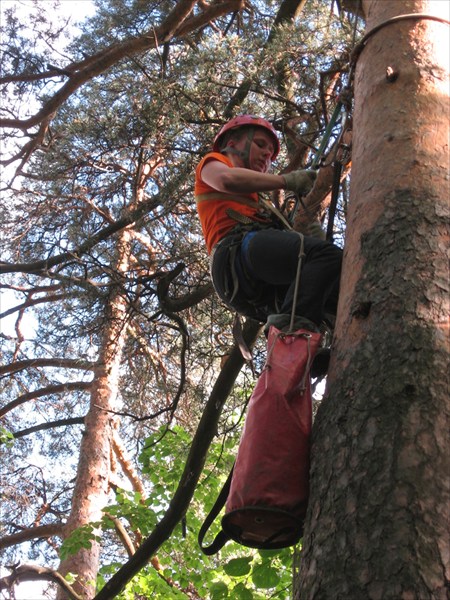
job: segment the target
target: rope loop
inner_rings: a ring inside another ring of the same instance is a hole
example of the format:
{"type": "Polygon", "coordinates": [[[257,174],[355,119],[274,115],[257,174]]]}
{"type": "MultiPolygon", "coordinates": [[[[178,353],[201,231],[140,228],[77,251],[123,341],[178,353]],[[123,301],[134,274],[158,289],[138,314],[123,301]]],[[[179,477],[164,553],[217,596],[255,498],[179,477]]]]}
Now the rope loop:
{"type": "Polygon", "coordinates": [[[433,15],[422,13],[412,13],[410,14],[398,15],[380,23],[367,32],[360,41],[353,49],[350,56],[350,71],[353,71],[357,61],[367,42],[372,36],[387,25],[394,24],[406,20],[431,20],[443,23],[444,24],[450,25],[450,21],[446,19],[433,15]]]}

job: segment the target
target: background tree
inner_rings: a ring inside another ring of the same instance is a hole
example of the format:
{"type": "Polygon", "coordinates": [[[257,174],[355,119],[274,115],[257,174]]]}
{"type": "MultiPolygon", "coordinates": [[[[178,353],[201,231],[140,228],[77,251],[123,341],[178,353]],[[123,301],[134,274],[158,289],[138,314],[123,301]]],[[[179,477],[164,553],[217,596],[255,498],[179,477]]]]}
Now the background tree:
{"type": "MultiPolygon", "coordinates": [[[[3,532],[0,541],[7,565],[13,565],[25,555],[42,566],[17,565],[0,583],[4,589],[25,578],[47,578],[62,584],[60,574],[67,576],[59,596],[93,598],[96,580],[101,587],[114,571],[102,597],[114,597],[141,568],[126,593],[151,597],[265,597],[269,593],[288,598],[292,550],[275,555],[254,553],[231,544],[218,559],[201,558],[196,543],[197,528],[228,471],[246,403],[254,380],[238,351],[231,338],[231,315],[217,302],[211,288],[192,192],[194,167],[220,125],[233,112],[255,112],[271,118],[288,144],[289,153],[281,156],[277,169],[306,166],[318,144],[343,84],[336,75],[346,70],[357,22],[333,12],[331,3],[311,2],[247,5],[220,3],[156,3],[100,1],[95,14],[72,45],[63,50],[56,43],[65,26],[52,22],[38,2],[36,13],[24,20],[8,11],[4,20],[1,124],[7,151],[3,166],[15,165],[2,190],[2,289],[14,294],[17,303],[2,312],[3,319],[15,319],[12,331],[2,333],[3,532]]],[[[304,203],[319,208],[305,220],[322,216],[331,183],[329,169],[319,194],[304,203]]],[[[250,346],[255,343],[260,325],[249,322],[244,329],[250,346]]],[[[254,363],[261,368],[258,344],[254,363]]]]}
{"type": "Polygon", "coordinates": [[[296,594],[296,599],[447,599],[449,578],[448,484],[449,466],[448,423],[448,266],[446,255],[448,236],[448,3],[418,0],[402,1],[363,0],[367,32],[354,57],[356,64],[353,169],[341,294],[334,349],[326,396],[316,416],[313,452],[311,500],[296,594]],[[411,17],[412,12],[429,16],[411,17]]]}

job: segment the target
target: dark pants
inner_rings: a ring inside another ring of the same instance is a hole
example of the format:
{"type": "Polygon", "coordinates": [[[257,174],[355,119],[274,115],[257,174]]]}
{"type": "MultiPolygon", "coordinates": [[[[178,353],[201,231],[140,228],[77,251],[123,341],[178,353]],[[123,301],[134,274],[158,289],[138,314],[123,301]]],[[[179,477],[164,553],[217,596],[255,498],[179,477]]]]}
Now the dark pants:
{"type": "MultiPolygon", "coordinates": [[[[296,232],[273,229],[265,229],[244,234],[227,236],[215,251],[211,269],[213,279],[218,295],[237,312],[264,322],[269,314],[282,313],[291,313],[292,308],[301,240],[296,232]],[[235,286],[236,276],[240,282],[236,292],[235,286]]],[[[330,243],[316,238],[304,236],[304,251],[295,314],[313,321],[316,325],[320,325],[324,317],[324,312],[336,315],[342,257],[342,250],[330,243]]]]}

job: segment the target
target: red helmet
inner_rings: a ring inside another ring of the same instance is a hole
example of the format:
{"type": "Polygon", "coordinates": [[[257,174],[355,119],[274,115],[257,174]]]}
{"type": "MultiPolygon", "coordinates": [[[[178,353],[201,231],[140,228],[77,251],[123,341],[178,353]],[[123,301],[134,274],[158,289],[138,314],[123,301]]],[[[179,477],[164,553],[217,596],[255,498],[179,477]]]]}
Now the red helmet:
{"type": "Polygon", "coordinates": [[[271,136],[274,143],[274,152],[271,158],[272,162],[275,160],[280,150],[280,143],[275,130],[271,124],[266,120],[262,118],[247,114],[235,117],[222,126],[222,127],[216,136],[213,143],[213,151],[219,152],[222,145],[222,141],[224,134],[228,131],[236,129],[245,126],[251,126],[264,128],[271,136]]]}

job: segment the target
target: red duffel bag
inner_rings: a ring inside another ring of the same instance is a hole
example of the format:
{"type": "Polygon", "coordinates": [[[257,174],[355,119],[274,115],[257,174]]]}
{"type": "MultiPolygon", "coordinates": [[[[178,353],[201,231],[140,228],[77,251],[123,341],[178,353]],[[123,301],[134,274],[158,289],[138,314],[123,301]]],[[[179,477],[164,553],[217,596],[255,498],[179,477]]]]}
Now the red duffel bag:
{"type": "Polygon", "coordinates": [[[301,329],[290,333],[284,333],[272,326],[269,330],[266,365],[258,380],[251,397],[235,464],[228,481],[199,533],[200,546],[205,554],[214,554],[230,539],[249,547],[269,549],[280,548],[296,544],[302,536],[309,492],[310,441],[312,422],[312,408],[309,370],[320,341],[320,334],[301,329]],[[221,531],[210,546],[203,546],[203,539],[207,530],[223,506],[226,497],[226,502],[221,531]]]}

